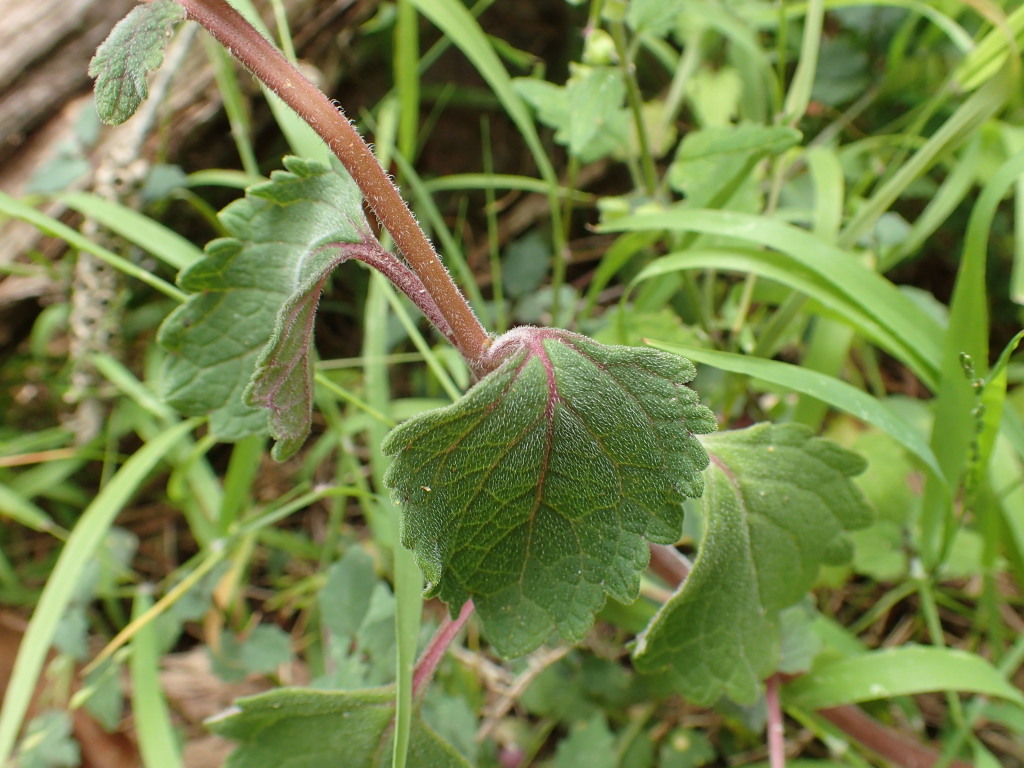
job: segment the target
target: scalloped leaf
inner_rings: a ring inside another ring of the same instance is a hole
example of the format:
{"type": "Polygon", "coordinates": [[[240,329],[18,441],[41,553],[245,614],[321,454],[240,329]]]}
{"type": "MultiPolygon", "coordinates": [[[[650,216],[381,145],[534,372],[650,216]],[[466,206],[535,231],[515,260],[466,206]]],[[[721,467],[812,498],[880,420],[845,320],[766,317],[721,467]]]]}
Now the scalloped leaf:
{"type": "Polygon", "coordinates": [[[162,64],[166,46],[177,24],[185,18],[184,8],[172,0],[154,0],[134,8],[118,23],[100,46],[89,65],[88,74],[95,79],[94,94],[100,120],[109,125],[117,125],[129,119],[148,95],[147,74],[162,64]]]}
{"type": "Polygon", "coordinates": [[[843,532],[867,527],[873,515],[851,478],[865,469],[863,458],[813,434],[807,427],[795,424],[760,424],[746,429],[709,435],[701,440],[712,458],[702,502],[706,527],[698,558],[680,590],[661,609],[633,649],[636,668],[646,672],[665,671],[672,675],[679,691],[695,704],[710,705],[723,696],[744,704],[756,701],[762,680],[775,671],[780,659],[779,611],[799,602],[812,585],[822,565],[849,561],[852,550],[843,532]]]}
{"type": "Polygon", "coordinates": [[[231,440],[267,431],[268,409],[271,433],[279,440],[274,457],[285,458],[296,450],[310,430],[312,385],[311,338],[315,311],[323,285],[335,267],[369,249],[378,247],[363,216],[360,192],[344,170],[290,156],[284,160],[286,170],[273,173],[270,181],[248,188],[245,198],[230,204],[218,215],[229,236],[208,243],[205,258],[182,271],[177,284],[194,295],[165,320],[157,339],[169,353],[161,377],[164,398],[189,415],[209,415],[211,431],[218,439],[231,440]]]}
{"type": "MultiPolygon", "coordinates": [[[[386,768],[392,765],[392,723],[395,713],[394,686],[353,691],[328,691],[308,689],[280,689],[237,700],[232,708],[205,723],[215,734],[240,742],[226,763],[226,768],[307,768],[311,766],[343,765],[347,768],[386,768]]],[[[411,730],[407,765],[436,768],[470,768],[468,763],[416,715],[411,730]]]]}
{"type": "Polygon", "coordinates": [[[583,336],[555,329],[519,328],[496,340],[493,355],[504,362],[453,405],[417,416],[391,431],[382,448],[395,458],[384,480],[404,509],[402,543],[413,551],[428,582],[428,593],[439,595],[455,616],[465,601],[472,597],[488,638],[501,655],[514,656],[532,651],[555,632],[570,642],[582,638],[608,595],[621,602],[631,602],[638,595],[639,575],[649,561],[648,541],[672,543],[681,535],[682,499],[701,495],[708,456],[694,435],[715,430],[714,416],[686,385],[696,372],[686,359],[649,349],[601,345],[583,336]]]}

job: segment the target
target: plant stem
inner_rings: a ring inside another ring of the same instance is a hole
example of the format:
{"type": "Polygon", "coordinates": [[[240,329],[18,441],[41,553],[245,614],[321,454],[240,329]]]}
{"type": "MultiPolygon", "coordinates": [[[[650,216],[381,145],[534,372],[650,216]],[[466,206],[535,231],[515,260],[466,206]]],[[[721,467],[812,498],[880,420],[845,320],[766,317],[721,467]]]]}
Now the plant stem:
{"type": "Polygon", "coordinates": [[[366,143],[339,107],[332,102],[290,63],[278,49],[258,32],[224,0],[175,0],[185,9],[187,17],[198,22],[250,71],[310,125],[342,163],[360,189],[368,205],[391,236],[400,252],[423,283],[448,325],[456,347],[475,372],[479,372],[491,338],[474,314],[395,186],[366,143]]]}
{"type": "Polygon", "coordinates": [[[657,193],[658,183],[655,161],[649,142],[643,112],[643,103],[636,77],[635,66],[626,38],[624,22],[613,22],[611,26],[611,36],[620,61],[627,93],[627,102],[632,115],[637,135],[642,175],[641,183],[648,197],[655,197],[657,193]]]}
{"type": "MultiPolygon", "coordinates": [[[[874,720],[854,704],[819,710],[818,714],[834,724],[849,736],[877,754],[904,768],[915,768],[934,765],[939,758],[939,753],[918,741],[874,720]]],[[[650,568],[672,588],[680,588],[690,574],[690,563],[672,546],[650,544],[650,568]]],[[[777,758],[784,761],[784,743],[782,739],[782,720],[779,692],[780,675],[776,673],[766,681],[766,699],[769,707],[768,730],[768,747],[772,768],[785,764],[776,762],[777,758]],[[770,714],[773,706],[779,711],[777,715],[770,714]],[[779,725],[777,733],[773,732],[774,725],[779,725]]],[[[959,760],[953,760],[947,764],[952,768],[971,768],[970,764],[959,760]]],[[[1024,642],[1019,654],[1024,657],[1024,642]]],[[[967,725],[961,725],[966,731],[967,725]]]]}
{"type": "Polygon", "coordinates": [[[419,697],[431,680],[448,647],[468,620],[475,609],[474,603],[470,600],[463,604],[459,617],[453,620],[448,614],[430,641],[416,665],[413,676],[413,698],[419,697]]]}
{"type": "Polygon", "coordinates": [[[776,672],[768,678],[765,683],[766,687],[765,694],[768,712],[766,729],[770,764],[771,768],[785,768],[786,763],[784,733],[784,727],[781,710],[779,690],[779,676],[776,672]]]}

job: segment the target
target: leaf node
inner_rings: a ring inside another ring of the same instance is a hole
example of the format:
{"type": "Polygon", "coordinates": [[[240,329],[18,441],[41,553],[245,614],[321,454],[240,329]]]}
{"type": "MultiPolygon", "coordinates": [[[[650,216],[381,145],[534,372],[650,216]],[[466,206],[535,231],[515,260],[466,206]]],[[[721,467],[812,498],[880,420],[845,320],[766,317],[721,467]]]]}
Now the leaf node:
{"type": "Polygon", "coordinates": [[[650,349],[604,346],[579,335],[555,329],[517,328],[494,342],[491,358],[502,362],[455,404],[414,417],[391,432],[382,449],[396,458],[384,479],[404,509],[403,544],[414,551],[432,594],[438,594],[454,614],[471,597],[492,643],[502,655],[522,655],[542,644],[553,631],[572,642],[584,635],[607,596],[630,603],[638,594],[639,574],[649,560],[647,541],[672,543],[681,535],[682,500],[701,495],[708,456],[695,436],[715,429],[714,416],[685,384],[696,374],[690,361],[650,349]]]}

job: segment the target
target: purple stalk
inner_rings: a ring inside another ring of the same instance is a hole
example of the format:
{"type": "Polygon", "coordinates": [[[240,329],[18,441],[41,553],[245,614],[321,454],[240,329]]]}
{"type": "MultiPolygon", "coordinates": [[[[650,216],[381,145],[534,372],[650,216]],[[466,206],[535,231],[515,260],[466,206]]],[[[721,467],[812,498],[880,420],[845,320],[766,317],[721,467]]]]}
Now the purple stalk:
{"type": "Polygon", "coordinates": [[[413,675],[413,694],[414,700],[421,694],[432,679],[437,667],[444,656],[448,647],[468,620],[475,609],[473,603],[470,599],[463,605],[458,617],[453,620],[446,614],[445,619],[432,638],[416,665],[413,675]]]}
{"type": "Polygon", "coordinates": [[[366,143],[341,110],[314,85],[269,41],[256,30],[225,0],[175,0],[185,9],[187,17],[198,22],[236,58],[301,117],[325,142],[342,163],[361,191],[367,203],[387,231],[431,298],[438,315],[444,318],[449,337],[473,370],[478,371],[492,340],[469,306],[397,189],[366,143]]]}

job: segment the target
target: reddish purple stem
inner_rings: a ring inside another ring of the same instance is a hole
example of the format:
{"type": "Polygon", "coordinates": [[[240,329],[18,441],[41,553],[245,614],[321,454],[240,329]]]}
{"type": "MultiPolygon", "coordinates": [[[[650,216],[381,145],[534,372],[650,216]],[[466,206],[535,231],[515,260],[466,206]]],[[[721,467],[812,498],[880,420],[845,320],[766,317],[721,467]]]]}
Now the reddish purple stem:
{"type": "Polygon", "coordinates": [[[472,614],[475,608],[470,599],[463,605],[458,617],[453,620],[448,613],[418,661],[413,674],[413,699],[417,698],[426,687],[432,679],[437,667],[444,656],[448,648],[472,614]]]}
{"type": "Polygon", "coordinates": [[[770,676],[766,681],[766,689],[765,693],[768,712],[767,717],[767,734],[769,757],[771,768],[785,768],[786,761],[784,737],[784,726],[781,709],[779,687],[779,676],[777,673],[770,676]]]}
{"type": "Polygon", "coordinates": [[[447,320],[430,293],[416,274],[408,265],[396,258],[371,237],[358,244],[343,244],[339,246],[346,252],[346,256],[362,262],[382,273],[392,284],[406,295],[449,342],[458,347],[454,334],[447,320]]]}
{"type": "Polygon", "coordinates": [[[269,41],[258,32],[225,0],[176,0],[186,11],[187,17],[198,22],[238,60],[300,116],[326,143],[342,163],[361,191],[366,202],[391,236],[397,247],[430,295],[439,315],[445,318],[450,338],[475,372],[491,344],[490,337],[474,314],[392,181],[361,136],[340,109],[320,91],[269,41]]]}

